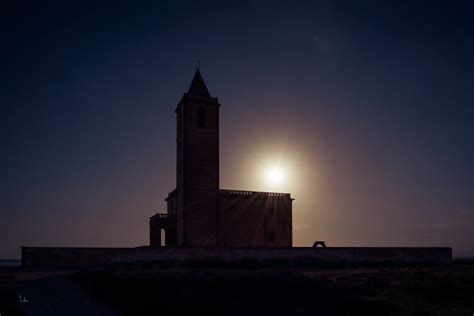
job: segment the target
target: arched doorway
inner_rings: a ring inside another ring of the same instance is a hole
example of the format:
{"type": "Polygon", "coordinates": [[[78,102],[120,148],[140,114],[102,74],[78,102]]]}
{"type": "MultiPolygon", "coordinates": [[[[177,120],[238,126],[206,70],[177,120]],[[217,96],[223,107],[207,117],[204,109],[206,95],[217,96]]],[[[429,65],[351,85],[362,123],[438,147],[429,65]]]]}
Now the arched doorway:
{"type": "Polygon", "coordinates": [[[161,247],[165,247],[166,245],[166,230],[163,228],[161,228],[160,231],[160,245],[161,247]]]}

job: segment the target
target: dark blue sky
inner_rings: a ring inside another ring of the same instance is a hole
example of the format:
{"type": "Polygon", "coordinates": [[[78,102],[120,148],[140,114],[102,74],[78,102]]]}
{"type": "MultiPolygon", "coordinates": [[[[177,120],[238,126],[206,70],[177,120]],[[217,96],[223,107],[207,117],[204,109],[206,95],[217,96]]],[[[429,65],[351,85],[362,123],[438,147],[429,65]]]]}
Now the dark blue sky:
{"type": "Polygon", "coordinates": [[[294,240],[296,246],[311,245],[313,240],[326,240],[329,245],[408,246],[453,246],[456,255],[474,255],[474,41],[474,8],[470,1],[253,1],[115,1],[87,4],[83,1],[23,2],[2,9],[1,93],[2,103],[2,176],[0,257],[19,257],[19,245],[130,246],[147,244],[147,218],[165,207],[163,197],[174,188],[175,132],[174,108],[188,87],[199,59],[203,76],[212,95],[221,99],[221,188],[265,190],[255,173],[263,157],[278,156],[293,174],[285,189],[295,197],[294,211],[294,240]]]}

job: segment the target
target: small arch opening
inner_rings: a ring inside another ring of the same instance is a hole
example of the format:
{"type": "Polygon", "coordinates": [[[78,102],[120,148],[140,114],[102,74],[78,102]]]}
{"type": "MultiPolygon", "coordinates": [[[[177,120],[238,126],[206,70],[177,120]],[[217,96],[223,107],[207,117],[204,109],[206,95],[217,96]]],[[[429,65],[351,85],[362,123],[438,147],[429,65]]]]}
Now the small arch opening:
{"type": "Polygon", "coordinates": [[[160,232],[160,236],[161,236],[160,240],[161,242],[160,246],[163,247],[167,246],[166,245],[166,233],[165,229],[161,229],[160,232]]]}
{"type": "Polygon", "coordinates": [[[201,129],[205,128],[206,124],[206,116],[205,109],[203,107],[199,107],[198,110],[198,125],[201,129]]]}
{"type": "Polygon", "coordinates": [[[326,245],[324,241],[315,241],[313,244],[313,248],[326,248],[326,245]]]}
{"type": "Polygon", "coordinates": [[[270,231],[269,235],[268,236],[268,243],[269,247],[274,247],[275,243],[275,233],[274,231],[270,231]]]}

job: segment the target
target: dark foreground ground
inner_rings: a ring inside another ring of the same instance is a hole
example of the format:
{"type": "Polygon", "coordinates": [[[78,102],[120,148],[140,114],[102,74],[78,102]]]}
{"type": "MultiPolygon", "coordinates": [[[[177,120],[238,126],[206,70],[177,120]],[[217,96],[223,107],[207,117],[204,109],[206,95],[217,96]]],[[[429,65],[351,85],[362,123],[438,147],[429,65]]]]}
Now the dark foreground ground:
{"type": "Polygon", "coordinates": [[[470,315],[474,315],[474,264],[461,262],[448,266],[418,267],[327,268],[273,269],[208,269],[204,268],[184,269],[157,269],[148,265],[129,266],[81,271],[25,271],[19,268],[0,270],[0,316],[19,315],[256,315],[470,315]],[[19,295],[29,301],[20,303],[19,295]]]}

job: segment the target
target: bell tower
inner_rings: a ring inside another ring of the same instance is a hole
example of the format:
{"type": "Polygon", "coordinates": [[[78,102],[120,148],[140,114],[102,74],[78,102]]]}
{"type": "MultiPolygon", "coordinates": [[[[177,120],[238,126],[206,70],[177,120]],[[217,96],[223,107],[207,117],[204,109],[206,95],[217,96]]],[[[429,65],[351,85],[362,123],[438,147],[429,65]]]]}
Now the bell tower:
{"type": "Polygon", "coordinates": [[[220,105],[217,98],[211,96],[201,76],[198,68],[187,93],[184,93],[175,111],[177,119],[177,136],[176,195],[177,245],[183,247],[209,247],[216,246],[219,180],[219,109],[220,105]]]}

